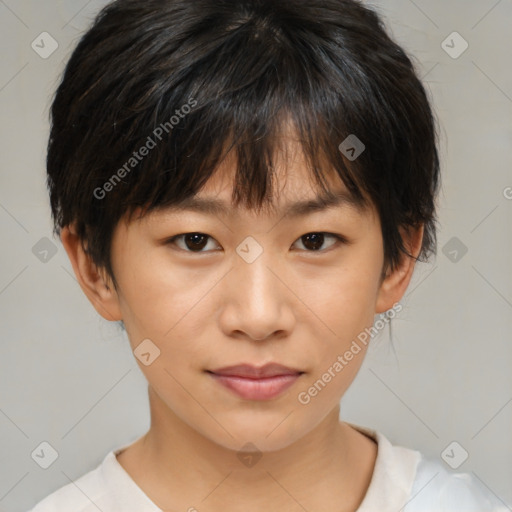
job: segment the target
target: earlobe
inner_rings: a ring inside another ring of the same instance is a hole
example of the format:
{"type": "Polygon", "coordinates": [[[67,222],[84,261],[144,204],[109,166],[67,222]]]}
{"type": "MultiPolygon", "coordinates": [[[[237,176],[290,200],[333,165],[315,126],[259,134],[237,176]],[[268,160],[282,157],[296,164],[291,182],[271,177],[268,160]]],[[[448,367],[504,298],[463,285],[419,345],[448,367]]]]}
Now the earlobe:
{"type": "Polygon", "coordinates": [[[105,272],[100,271],[86,252],[85,252],[81,242],[75,231],[73,226],[67,226],[62,228],[60,238],[72,265],[78,283],[83,291],[98,313],[104,318],[110,321],[117,321],[122,319],[122,315],[120,310],[118,297],[115,288],[105,272]]]}
{"type": "MultiPolygon", "coordinates": [[[[401,253],[401,258],[399,264],[392,270],[388,270],[381,283],[378,294],[375,313],[382,313],[392,308],[394,304],[400,301],[404,294],[410,282],[415,266],[416,260],[410,256],[401,253]]],[[[400,228],[400,232],[406,248],[416,259],[420,253],[423,239],[424,225],[414,228],[400,228]]]]}

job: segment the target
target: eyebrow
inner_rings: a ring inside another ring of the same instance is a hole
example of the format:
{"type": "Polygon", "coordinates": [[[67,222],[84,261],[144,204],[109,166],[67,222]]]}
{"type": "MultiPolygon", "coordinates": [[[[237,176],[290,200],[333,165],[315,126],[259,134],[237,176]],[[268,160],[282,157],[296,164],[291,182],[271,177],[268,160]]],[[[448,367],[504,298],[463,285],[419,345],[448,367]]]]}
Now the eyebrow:
{"type": "MultiPolygon", "coordinates": [[[[355,209],[357,211],[363,211],[363,204],[345,190],[341,191],[322,193],[313,198],[289,203],[284,207],[283,212],[284,216],[295,218],[317,212],[335,208],[348,207],[355,209]]],[[[192,196],[174,205],[167,207],[171,211],[180,210],[216,215],[227,214],[230,208],[227,203],[216,198],[202,197],[192,196]]]]}

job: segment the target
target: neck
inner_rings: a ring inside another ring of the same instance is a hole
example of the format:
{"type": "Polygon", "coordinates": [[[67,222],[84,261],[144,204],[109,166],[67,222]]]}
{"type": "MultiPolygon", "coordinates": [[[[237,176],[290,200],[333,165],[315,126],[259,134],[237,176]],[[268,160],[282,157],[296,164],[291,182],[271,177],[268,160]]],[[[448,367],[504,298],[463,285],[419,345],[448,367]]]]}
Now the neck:
{"type": "Polygon", "coordinates": [[[218,444],[189,426],[171,411],[150,387],[149,392],[151,416],[151,427],[146,434],[117,458],[135,481],[157,506],[165,510],[191,510],[195,507],[202,512],[239,510],[241,502],[246,512],[257,511],[319,509],[337,511],[355,511],[362,500],[370,482],[376,455],[376,446],[372,441],[339,420],[339,406],[333,410],[311,431],[299,440],[280,450],[242,454],[218,444]]]}

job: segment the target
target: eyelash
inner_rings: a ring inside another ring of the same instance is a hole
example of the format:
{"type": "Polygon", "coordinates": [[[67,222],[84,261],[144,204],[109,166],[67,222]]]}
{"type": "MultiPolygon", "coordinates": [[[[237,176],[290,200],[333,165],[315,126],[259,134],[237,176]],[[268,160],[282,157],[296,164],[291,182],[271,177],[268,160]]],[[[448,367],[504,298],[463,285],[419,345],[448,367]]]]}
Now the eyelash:
{"type": "MultiPolygon", "coordinates": [[[[341,235],[333,233],[327,232],[309,232],[303,235],[297,239],[297,241],[301,240],[305,236],[313,234],[321,234],[326,235],[335,239],[337,243],[333,244],[326,249],[322,250],[304,250],[304,252],[315,253],[324,253],[341,244],[347,244],[349,243],[347,239],[341,235]]],[[[188,235],[203,235],[209,238],[214,240],[214,238],[204,233],[198,232],[189,232],[176,235],[167,240],[166,244],[172,245],[176,245],[176,240],[177,240],[188,235]]],[[[179,250],[193,254],[198,254],[212,252],[210,251],[192,251],[187,249],[183,249],[178,246],[178,250],[179,250]]]]}

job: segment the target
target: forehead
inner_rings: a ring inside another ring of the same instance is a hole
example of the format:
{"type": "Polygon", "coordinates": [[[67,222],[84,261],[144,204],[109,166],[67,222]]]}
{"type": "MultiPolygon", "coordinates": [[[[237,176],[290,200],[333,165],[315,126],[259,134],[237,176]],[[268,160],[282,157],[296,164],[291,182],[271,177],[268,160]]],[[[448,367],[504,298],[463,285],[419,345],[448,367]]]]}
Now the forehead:
{"type": "MultiPolygon", "coordinates": [[[[300,151],[297,151],[297,144],[287,141],[286,157],[281,153],[276,160],[275,173],[275,179],[272,183],[272,198],[262,209],[266,212],[294,216],[298,216],[325,209],[340,208],[347,208],[362,213],[366,210],[349,191],[339,176],[334,170],[326,169],[323,174],[327,187],[326,191],[316,183],[300,151]]],[[[234,206],[232,202],[236,162],[232,152],[222,162],[208,181],[197,193],[174,205],[164,207],[169,213],[182,211],[186,211],[217,215],[236,215],[243,207],[234,206]]]]}
{"type": "Polygon", "coordinates": [[[321,170],[326,190],[317,183],[305,158],[301,145],[295,137],[289,133],[278,141],[279,149],[276,153],[273,162],[270,198],[259,207],[250,208],[233,203],[233,194],[235,186],[250,187],[251,173],[247,172],[247,179],[249,183],[235,184],[237,161],[235,151],[229,151],[205,184],[194,194],[181,201],[160,206],[143,213],[142,207],[134,211],[142,212],[139,221],[146,217],[146,221],[174,215],[192,213],[236,219],[243,213],[251,215],[262,215],[296,218],[316,212],[338,209],[351,216],[364,216],[375,213],[373,204],[367,199],[363,204],[352,195],[336,171],[327,164],[321,170]]]}
{"type": "MultiPolygon", "coordinates": [[[[352,195],[343,187],[339,186],[329,191],[320,190],[308,192],[301,190],[300,195],[292,194],[280,194],[270,207],[265,208],[265,212],[278,213],[284,216],[297,217],[320,211],[338,208],[347,208],[357,212],[363,213],[363,208],[357,203],[352,195]]],[[[230,202],[231,192],[215,194],[203,192],[186,199],[175,205],[164,208],[168,213],[179,212],[194,212],[208,215],[223,216],[235,215],[240,212],[240,206],[234,207],[230,202]]]]}

